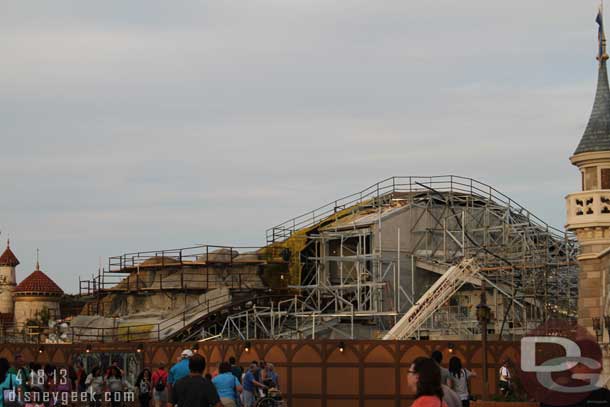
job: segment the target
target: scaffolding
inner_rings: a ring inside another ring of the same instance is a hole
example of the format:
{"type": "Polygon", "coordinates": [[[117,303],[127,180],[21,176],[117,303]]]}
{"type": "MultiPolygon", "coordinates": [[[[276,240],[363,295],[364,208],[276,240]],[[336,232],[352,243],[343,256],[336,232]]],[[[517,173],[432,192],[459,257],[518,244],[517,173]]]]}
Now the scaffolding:
{"type": "MultiPolygon", "coordinates": [[[[490,186],[473,179],[449,175],[428,177],[391,177],[370,187],[283,223],[266,231],[268,243],[274,246],[288,241],[306,229],[306,242],[298,255],[299,283],[291,286],[301,297],[312,315],[331,315],[342,322],[348,318],[374,325],[380,333],[388,330],[445,271],[465,258],[474,258],[480,266],[480,277],[470,279],[467,286],[472,288],[485,280],[493,297],[496,323],[491,329],[496,334],[522,335],[549,318],[575,318],[577,294],[577,242],[570,233],[553,228],[509,197],[490,186]]],[[[422,327],[428,336],[433,333],[472,337],[479,334],[472,305],[469,311],[451,312],[456,303],[440,305],[422,327]]],[[[347,331],[355,332],[352,325],[347,331]]]]}
{"type": "Polygon", "coordinates": [[[450,299],[468,279],[478,273],[479,269],[473,259],[466,259],[458,264],[449,268],[426,292],[418,301],[389,331],[384,337],[385,340],[396,339],[403,339],[411,337],[424,322],[436,311],[441,307],[443,303],[450,299]]]}
{"type": "Polygon", "coordinates": [[[282,256],[282,249],[277,247],[253,247],[237,246],[198,245],[183,248],[127,253],[109,258],[107,267],[99,268],[97,274],[88,279],[79,279],[79,292],[81,296],[102,296],[113,293],[168,291],[206,290],[221,287],[228,287],[232,289],[252,289],[252,273],[243,269],[249,266],[264,266],[274,264],[286,264],[287,262],[282,256]],[[227,270],[226,275],[216,275],[208,271],[215,269],[227,270]],[[148,278],[155,272],[154,279],[148,278]],[[155,273],[162,270],[166,273],[155,273]]]}
{"type": "MultiPolygon", "coordinates": [[[[520,336],[550,318],[574,318],[577,299],[577,242],[572,234],[553,228],[507,196],[490,186],[470,178],[449,175],[426,177],[392,177],[267,230],[267,247],[253,249],[257,261],[270,278],[276,274],[282,294],[271,286],[267,287],[269,296],[259,293],[252,301],[242,300],[209,317],[203,314],[188,328],[175,333],[172,338],[202,340],[213,338],[232,339],[275,339],[321,337],[348,338],[380,338],[410,310],[417,306],[423,294],[453,266],[465,259],[473,259],[478,264],[478,274],[465,276],[460,290],[447,300],[436,305],[412,336],[418,338],[475,338],[481,333],[473,309],[484,280],[495,321],[488,326],[489,334],[520,336]]],[[[110,259],[108,273],[102,272],[99,281],[87,282],[87,289],[97,294],[121,291],[134,292],[133,284],[120,273],[135,273],[135,291],[155,289],[184,289],[182,285],[170,286],[165,282],[144,287],[138,283],[137,275],[151,257],[161,260],[150,267],[166,269],[208,268],[226,262],[227,278],[238,272],[232,247],[213,247],[230,256],[212,256],[209,245],[173,251],[133,253],[110,259]],[[111,289],[104,279],[106,274],[120,276],[124,283],[111,289]]],[[[226,285],[232,291],[244,285],[240,282],[237,287],[226,285]]]]}

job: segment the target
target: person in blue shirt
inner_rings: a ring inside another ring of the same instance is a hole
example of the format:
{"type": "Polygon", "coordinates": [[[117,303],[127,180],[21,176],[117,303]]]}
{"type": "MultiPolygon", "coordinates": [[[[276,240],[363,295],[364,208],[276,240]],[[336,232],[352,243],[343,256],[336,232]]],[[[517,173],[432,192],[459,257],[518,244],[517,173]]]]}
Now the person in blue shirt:
{"type": "Polygon", "coordinates": [[[239,366],[236,365],[236,361],[235,357],[231,356],[229,359],[229,365],[230,363],[232,373],[239,381],[241,383],[243,373],[243,369],[239,366]]]}
{"type": "Polygon", "coordinates": [[[171,400],[171,392],[177,381],[185,377],[189,376],[190,372],[189,365],[189,359],[193,356],[193,352],[189,349],[185,349],[181,354],[181,360],[177,363],[170,369],[167,380],[168,394],[168,400],[171,400]]]}
{"type": "Polygon", "coordinates": [[[220,400],[224,407],[236,407],[239,396],[243,389],[239,382],[232,372],[230,363],[226,362],[222,362],[219,366],[219,373],[212,381],[219,395],[220,400]]]}
{"type": "Polygon", "coordinates": [[[265,389],[268,387],[263,384],[257,381],[255,377],[258,370],[258,365],[253,362],[250,366],[249,370],[246,373],[243,380],[243,397],[244,407],[254,407],[256,387],[265,389]]]}
{"type": "Polygon", "coordinates": [[[4,407],[4,395],[10,393],[4,390],[14,390],[12,397],[20,397],[16,390],[21,384],[21,379],[17,377],[14,373],[9,373],[10,364],[6,358],[0,358],[0,407],[4,407]]]}
{"type": "Polygon", "coordinates": [[[274,365],[271,363],[267,363],[265,368],[266,374],[265,372],[265,377],[264,384],[270,387],[275,387],[273,388],[279,389],[279,379],[278,375],[275,371],[274,369],[274,365]]]}

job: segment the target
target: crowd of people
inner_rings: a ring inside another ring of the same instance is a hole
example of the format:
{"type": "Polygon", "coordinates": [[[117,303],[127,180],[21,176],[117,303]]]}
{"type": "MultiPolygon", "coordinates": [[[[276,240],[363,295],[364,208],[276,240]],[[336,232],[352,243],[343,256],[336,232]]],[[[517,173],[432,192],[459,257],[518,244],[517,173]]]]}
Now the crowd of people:
{"type": "Polygon", "coordinates": [[[147,367],[139,374],[135,384],[138,394],[138,400],[141,407],[166,407],[171,406],[186,407],[201,406],[236,407],[240,406],[253,407],[257,399],[264,396],[266,390],[270,388],[279,389],[279,378],[272,363],[253,361],[245,372],[237,365],[234,356],[221,363],[216,371],[204,374],[206,363],[205,358],[186,348],[181,354],[179,361],[166,372],[165,365],[160,366],[152,373],[147,367]]]}
{"type": "MultiPolygon", "coordinates": [[[[155,390],[154,399],[158,401],[169,400],[169,406],[187,407],[196,406],[235,407],[239,406],[253,407],[258,399],[265,395],[265,391],[271,388],[279,389],[279,377],[272,364],[264,361],[253,361],[245,372],[237,365],[234,357],[230,357],[228,361],[221,362],[217,371],[212,374],[208,373],[203,375],[205,368],[205,359],[188,349],[182,352],[180,361],[174,365],[166,376],[167,384],[167,393],[160,393],[155,390]]],[[[156,389],[164,376],[164,371],[160,373],[153,375],[152,386],[156,389]]],[[[161,407],[160,403],[154,407],[161,407]]],[[[142,403],[142,407],[148,406],[142,403]]]]}
{"type": "MultiPolygon", "coordinates": [[[[137,401],[141,407],[193,407],[197,406],[232,407],[254,407],[258,399],[265,396],[269,388],[279,389],[279,377],[272,364],[264,361],[252,361],[245,371],[237,364],[234,356],[220,363],[217,370],[206,374],[206,358],[186,348],[181,354],[178,361],[167,371],[165,364],[160,364],[156,369],[144,368],[133,384],[125,380],[125,373],[115,361],[106,369],[96,365],[87,373],[82,363],[78,363],[76,367],[58,368],[50,364],[42,365],[35,363],[26,364],[21,355],[16,353],[12,367],[6,358],[0,358],[0,407],[14,406],[6,399],[11,391],[21,397],[28,395],[24,403],[18,405],[28,407],[43,407],[66,405],[62,394],[80,393],[90,395],[84,403],[69,403],[98,407],[102,406],[121,407],[127,401],[137,401]],[[125,394],[131,394],[133,398],[126,400],[125,394]],[[45,399],[44,394],[55,395],[45,399]]],[[[469,407],[471,397],[470,380],[477,375],[463,366],[462,362],[458,356],[451,357],[447,368],[443,367],[443,354],[436,350],[429,358],[419,356],[410,366],[406,379],[408,385],[417,396],[413,407],[469,407]]],[[[511,376],[508,360],[499,370],[499,389],[505,397],[512,391],[511,376]]]]}
{"type": "MultiPolygon", "coordinates": [[[[415,359],[408,370],[407,383],[410,389],[415,393],[416,397],[413,407],[469,407],[473,398],[470,388],[470,379],[476,376],[476,373],[464,367],[460,358],[456,356],[450,357],[448,368],[442,367],[443,356],[440,351],[434,351],[429,358],[421,357],[415,359]]],[[[499,385],[502,395],[507,396],[512,390],[511,378],[508,360],[505,360],[499,372],[499,385]]]]}
{"type": "Polygon", "coordinates": [[[134,384],[125,379],[125,373],[115,361],[106,369],[96,365],[86,372],[83,364],[79,362],[76,367],[58,368],[50,364],[25,363],[21,354],[14,355],[14,362],[12,366],[6,358],[0,358],[0,407],[10,407],[17,405],[27,407],[53,407],[63,405],[101,406],[120,407],[135,401],[142,407],[194,407],[198,406],[231,407],[253,407],[258,399],[264,396],[267,389],[272,388],[279,389],[279,377],[272,364],[264,361],[253,361],[245,372],[237,365],[234,356],[221,363],[215,372],[205,374],[206,362],[204,357],[187,348],[182,352],[178,361],[168,371],[163,363],[153,370],[145,367],[138,375],[134,384]],[[79,397],[77,401],[69,396],[74,394],[87,395],[86,399],[79,397]]]}
{"type": "Polygon", "coordinates": [[[113,407],[119,407],[124,400],[124,396],[130,388],[129,384],[124,379],[124,371],[114,362],[105,372],[99,367],[94,367],[87,375],[82,363],[78,363],[76,367],[57,367],[50,363],[43,365],[34,362],[26,364],[21,354],[15,354],[12,367],[6,358],[0,358],[0,407],[17,405],[27,407],[44,407],[86,403],[96,407],[102,405],[102,395],[107,394],[106,401],[113,407]],[[80,397],[87,394],[89,397],[80,397]]]}

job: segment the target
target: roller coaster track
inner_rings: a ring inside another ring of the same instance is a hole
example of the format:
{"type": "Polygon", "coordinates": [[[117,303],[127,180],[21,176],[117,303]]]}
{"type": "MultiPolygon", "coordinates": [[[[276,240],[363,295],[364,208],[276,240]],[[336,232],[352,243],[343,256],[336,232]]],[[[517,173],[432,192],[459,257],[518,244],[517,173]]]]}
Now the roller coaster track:
{"type": "Polygon", "coordinates": [[[165,341],[185,341],[195,339],[204,330],[209,330],[211,326],[217,325],[222,326],[224,322],[229,316],[242,312],[255,306],[265,306],[271,303],[271,301],[280,301],[291,297],[288,295],[275,294],[277,295],[272,295],[256,296],[235,301],[204,315],[188,324],[182,328],[164,338],[165,341]]]}

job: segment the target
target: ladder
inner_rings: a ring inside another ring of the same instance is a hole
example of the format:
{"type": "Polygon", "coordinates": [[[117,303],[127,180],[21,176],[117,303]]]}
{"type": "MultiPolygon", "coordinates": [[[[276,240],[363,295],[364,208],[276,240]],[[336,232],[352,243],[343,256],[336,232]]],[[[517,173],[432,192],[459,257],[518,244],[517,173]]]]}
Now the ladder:
{"type": "Polygon", "coordinates": [[[390,330],[383,338],[385,340],[398,340],[410,338],[422,324],[436,311],[459,290],[459,288],[479,271],[479,267],[473,258],[463,260],[459,263],[450,267],[422,296],[390,330]]]}

